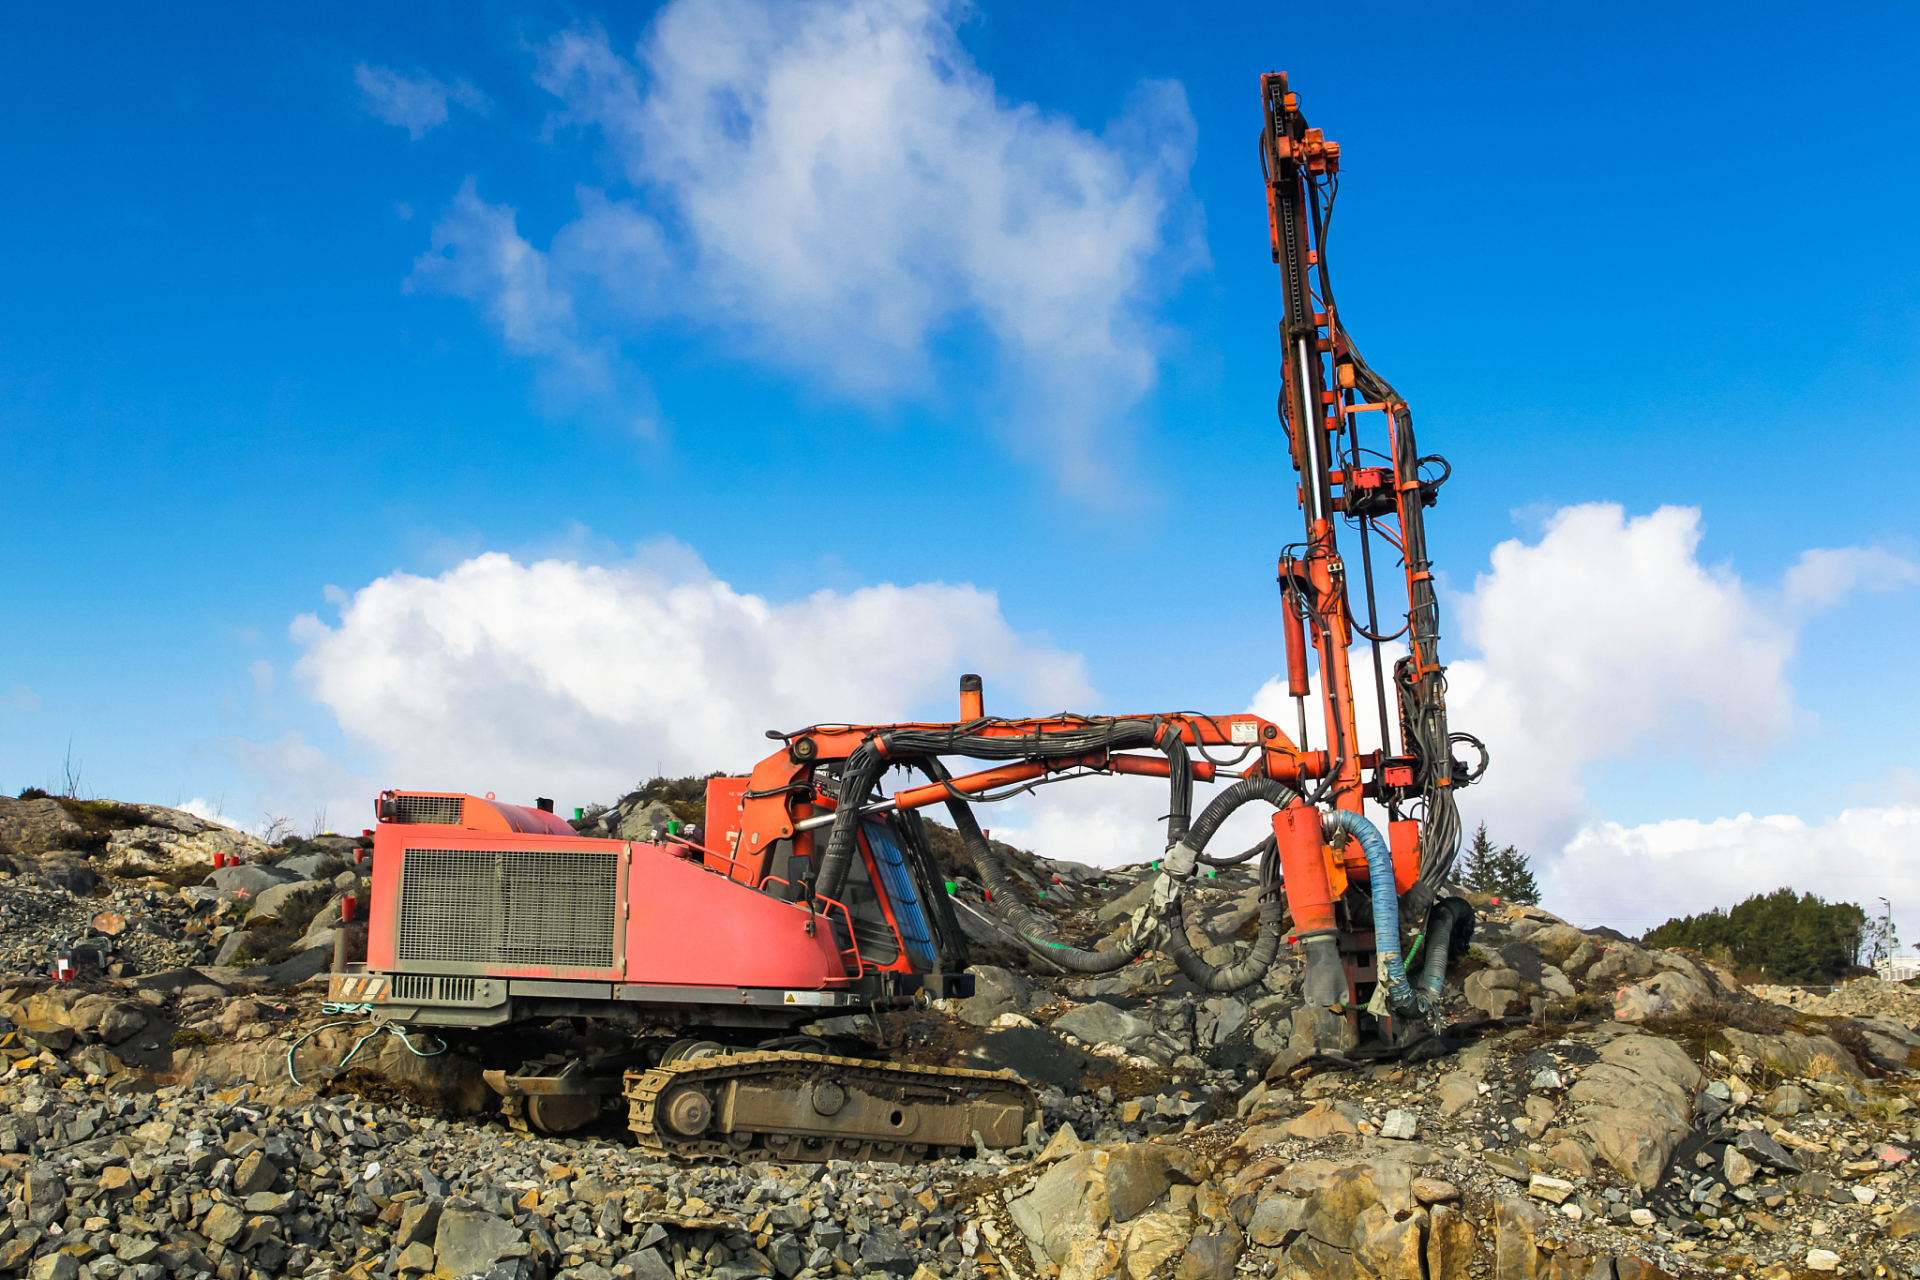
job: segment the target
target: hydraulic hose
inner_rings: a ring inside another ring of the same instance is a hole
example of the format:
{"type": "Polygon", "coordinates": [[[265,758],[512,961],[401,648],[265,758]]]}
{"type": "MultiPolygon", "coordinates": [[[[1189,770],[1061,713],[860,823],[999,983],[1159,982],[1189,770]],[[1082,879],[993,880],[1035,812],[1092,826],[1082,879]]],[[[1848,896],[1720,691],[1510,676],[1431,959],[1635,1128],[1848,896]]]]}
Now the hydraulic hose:
{"type": "Polygon", "coordinates": [[[1334,809],[1323,816],[1323,824],[1337,831],[1344,831],[1359,839],[1368,864],[1373,908],[1376,966],[1381,982],[1386,986],[1389,1005],[1396,1013],[1417,1011],[1423,1003],[1410,988],[1400,951],[1399,905],[1390,850],[1377,828],[1364,814],[1334,809]]]}
{"type": "MultiPolygon", "coordinates": [[[[1012,886],[998,857],[986,839],[969,805],[963,800],[951,799],[946,802],[947,810],[970,856],[989,899],[1000,908],[999,914],[1023,933],[1050,935],[1055,932],[1053,921],[1029,908],[1012,886]]],[[[931,781],[944,782],[951,780],[951,774],[937,757],[926,757],[919,766],[931,781]]]]}
{"type": "MultiPolygon", "coordinates": [[[[1053,923],[1026,906],[1012,886],[965,800],[956,797],[946,803],[986,887],[1000,909],[998,914],[1021,945],[1045,961],[1069,972],[1096,974],[1114,971],[1133,961],[1147,948],[1150,938],[1139,936],[1130,927],[1118,945],[1095,952],[1052,941],[1053,923]]],[[[1167,846],[1174,849],[1187,841],[1192,787],[1190,759],[1177,726],[1145,721],[1113,721],[1099,746],[1154,744],[1169,760],[1170,790],[1167,846]]],[[[1085,753],[1088,735],[1084,731],[1047,737],[1053,755],[1085,753]],[[1056,738],[1071,739],[1071,747],[1056,745],[1056,738]]],[[[896,752],[933,735],[924,732],[890,735],[889,749],[896,752]]],[[[920,764],[930,778],[940,782],[950,776],[937,758],[930,754],[920,764]]],[[[1009,754],[1004,745],[1023,739],[985,739],[1003,756],[1009,754]]]]}
{"type": "Polygon", "coordinates": [[[1453,940],[1462,920],[1471,918],[1471,907],[1465,900],[1449,896],[1437,902],[1427,920],[1424,943],[1425,955],[1417,986],[1432,1000],[1437,1000],[1443,990],[1446,971],[1451,957],[1453,940]]]}
{"type": "MultiPolygon", "coordinates": [[[[1168,951],[1186,977],[1209,992],[1235,991],[1263,978],[1278,954],[1282,941],[1285,909],[1276,890],[1277,844],[1270,840],[1243,855],[1266,851],[1261,862],[1260,930],[1250,952],[1237,963],[1213,967],[1193,950],[1184,919],[1184,895],[1176,893],[1167,910],[1168,951]]],[[[1298,800],[1298,793],[1281,781],[1256,776],[1237,782],[1218,795],[1192,824],[1187,843],[1196,853],[1203,849],[1231,813],[1252,800],[1264,799],[1278,809],[1298,800]]],[[[1174,874],[1173,870],[1163,870],[1162,875],[1174,874]]]]}
{"type": "Polygon", "coordinates": [[[1270,834],[1259,843],[1238,854],[1226,857],[1214,857],[1203,855],[1199,858],[1201,864],[1213,867],[1222,867],[1240,865],[1258,856],[1263,857],[1277,851],[1277,842],[1275,837],[1270,834]]]}

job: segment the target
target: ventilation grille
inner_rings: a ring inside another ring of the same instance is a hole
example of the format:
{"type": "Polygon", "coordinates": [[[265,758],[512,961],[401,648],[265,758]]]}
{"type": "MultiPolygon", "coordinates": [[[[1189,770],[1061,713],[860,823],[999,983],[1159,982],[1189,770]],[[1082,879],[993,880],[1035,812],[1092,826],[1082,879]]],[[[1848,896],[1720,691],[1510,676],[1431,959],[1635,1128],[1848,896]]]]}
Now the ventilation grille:
{"type": "Polygon", "coordinates": [[[403,864],[397,952],[399,960],[488,965],[611,968],[614,960],[619,854],[609,853],[408,849],[403,864]]]}
{"type": "Polygon", "coordinates": [[[394,1001],[445,1004],[472,1003],[476,997],[476,979],[469,976],[443,976],[399,974],[392,977],[389,998],[394,1001]]]}
{"type": "Polygon", "coordinates": [[[458,796],[437,796],[400,794],[393,797],[396,820],[403,823],[449,825],[460,825],[463,817],[463,798],[458,796]]]}

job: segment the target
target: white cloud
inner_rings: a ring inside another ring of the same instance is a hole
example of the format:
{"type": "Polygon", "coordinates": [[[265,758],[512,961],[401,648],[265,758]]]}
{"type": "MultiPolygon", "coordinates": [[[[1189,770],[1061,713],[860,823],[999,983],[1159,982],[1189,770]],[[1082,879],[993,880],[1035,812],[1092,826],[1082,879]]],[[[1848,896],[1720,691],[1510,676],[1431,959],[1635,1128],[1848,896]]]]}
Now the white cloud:
{"type": "Polygon", "coordinates": [[[1804,552],[1785,574],[1781,592],[1787,607],[1803,615],[1829,608],[1855,590],[1886,591],[1920,582],[1920,565],[1880,547],[1847,547],[1834,549],[1815,549],[1804,552]]]}
{"type": "Polygon", "coordinates": [[[259,659],[250,664],[248,670],[257,691],[261,694],[271,694],[275,686],[275,673],[272,664],[264,659],[259,659]]]}
{"type": "Polygon", "coordinates": [[[510,351],[537,361],[541,394],[547,411],[566,414],[583,408],[616,414],[622,425],[644,433],[652,431],[653,405],[642,381],[623,365],[612,339],[585,337],[568,288],[555,282],[549,258],[518,234],[515,209],[481,200],[471,176],[463,184],[450,211],[432,228],[432,249],[417,260],[406,287],[464,298],[481,306],[510,351]]]}
{"type": "Polygon", "coordinates": [[[1877,913],[1876,897],[1890,898],[1902,936],[1911,946],[1920,935],[1920,805],[1848,809],[1828,821],[1811,823],[1790,815],[1666,821],[1630,827],[1599,821],[1583,829],[1560,857],[1549,862],[1541,879],[1546,903],[1580,921],[1606,922],[1636,934],[1674,917],[1730,907],[1752,895],[1784,887],[1860,904],[1877,913]]]}
{"type": "MultiPolygon", "coordinates": [[[[1180,86],[1147,81],[1100,134],[1001,95],[956,39],[955,6],[935,0],[837,0],[801,5],[752,0],[677,0],[663,9],[631,60],[614,52],[600,29],[571,29],[542,48],[537,80],[565,104],[565,121],[601,130],[636,198],[581,192],[583,215],[554,238],[549,260],[482,212],[465,190],[435,243],[511,246],[471,255],[474,281],[455,291],[484,303],[538,271],[549,315],[561,294],[593,309],[609,332],[625,320],[674,312],[714,325],[747,349],[864,401],[930,393],[941,383],[935,351],[947,335],[983,335],[1003,378],[989,397],[1021,405],[1008,438],[1039,445],[1069,484],[1092,490],[1108,477],[1123,418],[1155,379],[1154,335],[1145,305],[1204,255],[1187,181],[1196,132],[1180,86]]],[[[514,337],[494,306],[510,347],[540,359],[556,357],[514,337]]]]}
{"type": "Polygon", "coordinates": [[[1645,753],[1704,761],[1758,758],[1787,739],[1797,710],[1787,671],[1797,636],[1787,621],[1762,605],[1730,569],[1702,565],[1696,555],[1702,532],[1698,510],[1673,507],[1629,519],[1619,505],[1594,503],[1565,508],[1551,518],[1538,542],[1504,541],[1493,550],[1491,571],[1478,576],[1472,593],[1449,600],[1456,633],[1481,652],[1478,658],[1454,657],[1448,673],[1450,722],[1487,742],[1494,761],[1484,780],[1460,799],[1469,827],[1484,814],[1502,838],[1532,850],[1559,849],[1570,840],[1585,816],[1584,774],[1599,762],[1645,753]]]}
{"type": "Polygon", "coordinates": [[[363,63],[354,67],[354,77],[362,95],[362,106],[386,123],[407,129],[410,138],[417,141],[449,118],[449,101],[476,111],[484,111],[487,105],[485,97],[473,85],[462,79],[448,85],[422,70],[409,74],[363,63]]]}
{"type": "Polygon", "coordinates": [[[40,711],[44,701],[38,693],[24,683],[15,682],[11,684],[7,693],[0,697],[0,706],[24,713],[31,714],[40,711]]]}
{"type": "Polygon", "coordinates": [[[551,559],[525,565],[497,552],[476,556],[434,579],[392,574],[358,591],[335,629],[306,614],[292,629],[304,652],[294,669],[347,733],[379,754],[389,786],[494,790],[505,796],[551,795],[573,805],[608,799],[658,769],[674,773],[747,768],[772,749],[762,731],[824,721],[885,722],[924,709],[948,715],[959,673],[980,671],[1005,698],[1052,708],[1089,697],[1080,658],[1019,637],[1002,617],[994,595],[963,584],[883,585],[776,604],[714,579],[685,547],[669,543],[611,567],[551,559]]]}

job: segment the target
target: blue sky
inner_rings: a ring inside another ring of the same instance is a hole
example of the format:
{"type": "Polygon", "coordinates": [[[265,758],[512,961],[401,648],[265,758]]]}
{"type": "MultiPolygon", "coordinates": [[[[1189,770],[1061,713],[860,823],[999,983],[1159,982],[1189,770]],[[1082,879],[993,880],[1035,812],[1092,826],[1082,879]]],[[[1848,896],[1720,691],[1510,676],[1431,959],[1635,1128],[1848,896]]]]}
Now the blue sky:
{"type": "MultiPolygon", "coordinates": [[[[1600,16],[1527,7],[1370,6],[1309,24],[1270,6],[757,6],[686,0],[668,9],[423,5],[15,12],[0,56],[9,198],[0,208],[0,426],[11,473],[0,526],[15,572],[0,645],[0,788],[48,783],[71,742],[89,791],[133,799],[210,801],[240,822],[346,808],[362,783],[418,785],[529,787],[581,804],[662,765],[740,768],[759,753],[758,719],[845,717],[825,692],[895,715],[943,710],[957,669],[987,667],[1009,710],[1077,696],[1088,709],[1243,708],[1277,667],[1272,557],[1299,527],[1273,410],[1277,303],[1255,153],[1258,73],[1283,68],[1345,158],[1332,264],[1347,323],[1455,470],[1430,527],[1450,588],[1467,598],[1502,541],[1604,563],[1635,517],[1694,507],[1702,536],[1680,559],[1731,590],[1692,641],[1611,624],[1666,597],[1545,566],[1549,641],[1501,658],[1458,629],[1449,643],[1531,697],[1559,697],[1548,651],[1572,634],[1676,683],[1560,706],[1647,709],[1587,741],[1531,740],[1482,815],[1550,861],[1583,830],[1619,857],[1703,859],[1722,895],[1832,848],[1827,891],[1863,896],[1838,817],[1851,807],[1881,815],[1869,843],[1897,861],[1919,793],[1901,641],[1920,619],[1905,476],[1916,462],[1916,165],[1904,96],[1920,15],[1897,6],[1616,8],[1600,16]],[[845,669],[821,634],[863,618],[927,669],[770,695],[765,713],[722,665],[669,718],[609,711],[637,669],[673,670],[661,653],[482,644],[500,663],[476,669],[435,609],[495,616],[511,573],[451,599],[419,587],[488,553],[606,569],[510,606],[558,629],[686,642],[644,621],[674,583],[710,583],[777,608],[836,593],[766,651],[845,669]],[[861,185],[822,194],[823,152],[743,166],[734,146],[797,110],[845,111],[832,144],[869,151],[861,185]],[[1793,814],[1808,830],[1766,855],[1673,828],[1793,814]],[[1854,547],[1846,591],[1781,586],[1805,551],[1854,547]],[[1564,751],[1574,791],[1542,802],[1528,760],[1564,751]],[[910,618],[868,590],[942,583],[993,595],[919,597],[910,618]],[[1713,635],[1766,648],[1752,667],[1713,661],[1713,635]],[[1592,502],[1622,508],[1578,538],[1559,513],[1592,502]],[[691,119],[722,90],[740,116],[699,134],[691,119]],[[382,582],[396,599],[349,622],[341,607],[382,582]],[[381,695],[446,678],[438,702],[381,695]],[[901,93],[870,114],[857,105],[875,84],[901,93]]],[[[1628,922],[1652,907],[1601,903],[1598,872],[1565,880],[1566,900],[1628,922]]],[[[1091,823],[1066,809],[1024,818],[1035,837],[1091,823]]]]}

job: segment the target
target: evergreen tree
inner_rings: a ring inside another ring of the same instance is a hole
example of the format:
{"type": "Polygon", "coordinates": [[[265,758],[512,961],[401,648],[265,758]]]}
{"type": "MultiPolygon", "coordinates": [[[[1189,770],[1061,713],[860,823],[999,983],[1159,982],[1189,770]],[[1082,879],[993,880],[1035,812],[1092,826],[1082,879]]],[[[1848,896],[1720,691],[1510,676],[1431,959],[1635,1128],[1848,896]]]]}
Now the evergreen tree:
{"type": "Polygon", "coordinates": [[[1530,859],[1513,845],[1497,848],[1492,844],[1483,821],[1478,827],[1459,865],[1457,873],[1458,882],[1469,891],[1489,894],[1506,901],[1537,905],[1541,896],[1537,882],[1530,869],[1530,859]]]}
{"type": "Polygon", "coordinates": [[[1468,848],[1458,864],[1457,879],[1461,886],[1472,892],[1494,892],[1489,886],[1493,879],[1493,862],[1497,854],[1488,837],[1486,826],[1483,821],[1477,829],[1468,848]]]}
{"type": "Polygon", "coordinates": [[[1863,909],[1852,903],[1828,903],[1814,894],[1797,894],[1787,887],[1770,894],[1752,896],[1727,912],[1716,909],[1700,915],[1672,919],[1643,937],[1643,944],[1658,948],[1686,947],[1705,952],[1724,948],[1740,971],[1762,973],[1775,980],[1831,981],[1857,962],[1869,938],[1869,921],[1863,909]]]}

